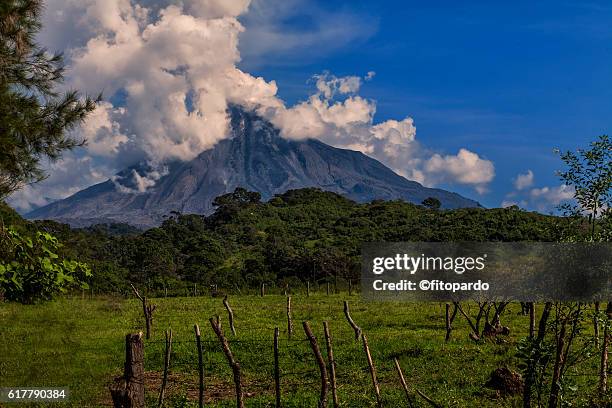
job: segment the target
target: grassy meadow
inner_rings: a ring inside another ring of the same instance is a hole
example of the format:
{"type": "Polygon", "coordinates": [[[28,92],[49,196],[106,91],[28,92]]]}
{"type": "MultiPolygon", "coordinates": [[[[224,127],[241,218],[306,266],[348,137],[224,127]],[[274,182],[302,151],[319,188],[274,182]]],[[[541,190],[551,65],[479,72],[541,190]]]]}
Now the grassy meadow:
{"type": "MultiPolygon", "coordinates": [[[[198,384],[197,357],[193,328],[195,322],[202,328],[207,407],[234,407],[232,373],[207,319],[218,314],[233,352],[242,367],[247,407],[274,406],[273,356],[273,334],[275,326],[281,329],[280,354],[281,382],[284,407],[315,407],[319,392],[319,373],[302,327],[302,321],[309,321],[326,357],[322,321],[329,321],[333,341],[341,407],[376,407],[376,400],[362,343],[355,341],[353,331],[344,317],[342,300],[349,299],[352,316],[367,336],[378,373],[384,407],[408,406],[393,363],[393,358],[398,357],[410,387],[418,389],[445,407],[520,407],[520,397],[499,397],[495,391],[484,386],[492,370],[503,365],[516,370],[516,343],[527,334],[529,317],[520,315],[520,304],[510,304],[502,316],[502,323],[512,329],[509,336],[477,343],[468,338],[468,324],[462,316],[457,315],[451,340],[445,344],[444,304],[434,303],[367,303],[359,300],[359,296],[314,294],[309,297],[299,294],[292,296],[294,328],[292,339],[287,338],[286,297],[272,294],[264,296],[230,296],[229,300],[235,314],[237,336],[232,336],[221,298],[203,297],[156,298],[151,301],[158,306],[154,316],[152,339],[145,341],[145,363],[148,406],[156,406],[163,368],[164,330],[172,327],[174,339],[166,401],[168,407],[197,407],[198,384]]],[[[43,304],[27,306],[13,303],[0,303],[0,386],[42,386],[69,387],[71,394],[70,402],[61,406],[87,407],[112,406],[108,387],[114,377],[122,373],[125,334],[143,329],[142,307],[137,299],[99,297],[94,299],[65,298],[43,304]]],[[[579,372],[568,372],[577,385],[565,391],[565,400],[582,407],[597,385],[597,358],[582,365],[579,372]]],[[[424,400],[416,396],[416,406],[429,406],[424,400]]]]}

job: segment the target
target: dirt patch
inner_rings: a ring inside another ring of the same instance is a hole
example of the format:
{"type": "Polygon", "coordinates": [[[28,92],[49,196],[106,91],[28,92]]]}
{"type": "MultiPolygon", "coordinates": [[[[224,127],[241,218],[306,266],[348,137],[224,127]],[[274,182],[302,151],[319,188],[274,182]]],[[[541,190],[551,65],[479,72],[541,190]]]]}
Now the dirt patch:
{"type": "MultiPolygon", "coordinates": [[[[187,399],[191,401],[197,401],[199,397],[199,393],[198,378],[197,374],[193,375],[189,375],[185,373],[169,373],[166,391],[166,399],[176,395],[186,395],[187,399]]],[[[235,399],[235,390],[233,382],[224,382],[214,378],[205,378],[205,389],[204,391],[205,403],[210,403],[235,399]]],[[[247,380],[242,383],[246,399],[247,398],[273,393],[273,384],[252,380],[247,380]]],[[[162,372],[145,372],[145,387],[148,393],[152,393],[158,395],[161,387],[162,379],[162,372]]]]}
{"type": "Polygon", "coordinates": [[[485,386],[495,390],[499,396],[515,395],[523,392],[524,383],[522,375],[505,367],[501,368],[498,368],[492,372],[490,377],[485,386]]]}

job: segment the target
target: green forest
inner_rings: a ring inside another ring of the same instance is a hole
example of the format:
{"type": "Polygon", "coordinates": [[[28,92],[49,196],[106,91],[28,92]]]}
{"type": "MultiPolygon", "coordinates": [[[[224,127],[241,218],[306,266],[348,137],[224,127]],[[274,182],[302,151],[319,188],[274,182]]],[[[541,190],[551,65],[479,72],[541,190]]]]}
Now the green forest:
{"type": "Polygon", "coordinates": [[[59,250],[64,257],[86,262],[93,273],[88,279],[90,288],[99,293],[128,293],[131,283],[156,291],[193,287],[194,283],[206,286],[215,285],[229,289],[256,288],[261,284],[301,286],[308,282],[315,284],[352,280],[356,282],[359,276],[361,242],[428,241],[558,241],[571,232],[575,234],[574,224],[565,218],[524,211],[516,207],[492,209],[480,208],[445,210],[399,201],[376,201],[364,204],[358,204],[336,194],[315,189],[292,190],[263,203],[258,194],[238,189],[216,199],[217,210],[210,216],[173,213],[159,227],[141,231],[124,224],[100,225],[77,229],[52,221],[27,222],[4,204],[2,214],[5,224],[14,225],[26,234],[42,231],[57,237],[63,245],[59,250]]]}

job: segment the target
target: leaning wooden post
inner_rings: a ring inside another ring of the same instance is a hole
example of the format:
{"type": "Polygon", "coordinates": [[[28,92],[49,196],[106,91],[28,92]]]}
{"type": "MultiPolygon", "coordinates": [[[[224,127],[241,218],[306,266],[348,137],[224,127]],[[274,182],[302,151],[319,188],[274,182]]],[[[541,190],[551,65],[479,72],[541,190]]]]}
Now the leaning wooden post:
{"type": "Polygon", "coordinates": [[[145,408],[144,351],[144,345],[142,337],[142,332],[139,333],[126,335],[126,356],[124,367],[124,375],[115,379],[114,383],[111,385],[110,390],[114,408],[145,408]]]}
{"type": "Polygon", "coordinates": [[[274,374],[275,384],[276,408],[281,408],[281,398],[280,379],[279,356],[279,328],[277,327],[274,332],[274,374]]]}
{"type": "Polygon", "coordinates": [[[234,336],[236,335],[236,332],[234,324],[234,317],[233,312],[229,304],[227,295],[226,294],[223,300],[223,303],[228,313],[229,317],[229,323],[231,331],[234,336]]]}
{"type": "Polygon", "coordinates": [[[432,399],[422,392],[420,390],[416,389],[416,393],[424,399],[430,405],[435,408],[443,408],[442,406],[432,399]]]}
{"type": "Polygon", "coordinates": [[[350,315],[350,313],[349,306],[347,301],[344,301],[344,313],[350,325],[353,329],[355,333],[355,340],[358,341],[360,336],[362,332],[360,328],[355,323],[350,315]]]}
{"type": "Polygon", "coordinates": [[[221,327],[217,326],[213,318],[209,319],[212,328],[221,343],[224,353],[232,370],[234,379],[236,396],[237,408],[244,408],[244,397],[241,382],[241,369],[239,363],[235,359],[230,349],[229,344],[222,331],[221,327]]]}
{"type": "Polygon", "coordinates": [[[529,302],[529,321],[530,319],[529,328],[529,336],[530,338],[534,338],[535,334],[535,303],[533,302],[529,302]]]}
{"type": "Polygon", "coordinates": [[[291,306],[291,296],[287,296],[286,310],[287,318],[287,322],[288,338],[290,339],[292,335],[293,329],[292,317],[291,306]]]}
{"type": "Polygon", "coordinates": [[[596,347],[599,347],[599,322],[600,306],[600,302],[595,302],[594,306],[595,310],[593,322],[594,326],[594,333],[595,343],[596,347]]]}
{"type": "Polygon", "coordinates": [[[136,297],[142,302],[143,312],[145,319],[146,335],[146,339],[150,339],[151,328],[152,324],[153,314],[156,309],[157,305],[152,305],[147,301],[146,297],[141,296],[140,292],[133,286],[135,285],[131,284],[130,285],[136,297]]]}
{"type": "Polygon", "coordinates": [[[216,323],[220,328],[221,326],[220,316],[218,315],[215,316],[216,323]]]}
{"type": "Polygon", "coordinates": [[[166,349],[165,347],[164,367],[162,383],[159,396],[158,405],[159,408],[163,407],[163,402],[165,394],[165,391],[167,383],[168,373],[170,360],[172,341],[172,331],[171,329],[165,332],[165,341],[166,349]]]}
{"type": "Polygon", "coordinates": [[[607,390],[608,357],[609,346],[610,338],[612,337],[610,334],[609,326],[612,319],[612,302],[608,301],[606,311],[606,323],[604,327],[603,339],[602,340],[602,349],[600,369],[600,378],[599,391],[602,396],[606,394],[607,390]]]}
{"type": "Polygon", "coordinates": [[[366,354],[370,372],[372,379],[376,395],[377,401],[377,406],[382,407],[381,395],[376,373],[376,369],[373,362],[368,344],[366,336],[362,334],[362,338],[363,342],[364,350],[366,354]]]}
{"type": "Polygon", "coordinates": [[[334,408],[338,408],[339,404],[337,393],[336,373],[335,366],[336,366],[334,358],[332,344],[332,340],[331,335],[329,329],[329,325],[327,321],[324,321],[323,323],[327,349],[330,378],[331,388],[334,408]]]}
{"type": "Polygon", "coordinates": [[[204,405],[204,381],[203,360],[203,356],[201,338],[201,334],[200,330],[199,325],[195,324],[194,328],[196,340],[196,344],[198,355],[198,361],[199,383],[199,407],[202,408],[204,405]]]}
{"type": "Polygon", "coordinates": [[[452,329],[451,325],[450,304],[446,302],[445,309],[445,313],[446,331],[446,335],[445,340],[447,343],[450,339],[450,337],[452,329]]]}
{"type": "Polygon", "coordinates": [[[397,358],[394,358],[394,360],[395,366],[399,376],[401,385],[405,392],[408,404],[410,408],[412,408],[414,403],[413,399],[406,382],[401,367],[397,358]]]}
{"type": "Polygon", "coordinates": [[[318,407],[321,408],[325,408],[327,405],[327,390],[328,386],[327,373],[326,367],[319,347],[316,338],[313,334],[309,324],[307,321],[303,321],[303,327],[305,332],[308,338],[316,360],[319,367],[321,378],[321,392],[318,407]]]}

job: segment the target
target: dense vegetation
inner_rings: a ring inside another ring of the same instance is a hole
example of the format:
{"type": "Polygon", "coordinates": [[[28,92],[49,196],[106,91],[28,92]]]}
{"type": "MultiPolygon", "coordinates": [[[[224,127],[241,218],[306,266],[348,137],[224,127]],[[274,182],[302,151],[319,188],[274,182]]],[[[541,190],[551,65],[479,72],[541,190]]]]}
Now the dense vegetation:
{"type": "MultiPolygon", "coordinates": [[[[308,280],[312,283],[359,277],[360,247],[363,242],[390,241],[555,241],[565,234],[568,223],[561,218],[522,211],[515,207],[504,209],[481,209],[437,210],[400,201],[377,201],[366,204],[358,204],[336,194],[313,189],[306,189],[289,191],[266,202],[261,202],[258,194],[239,189],[216,199],[217,211],[211,216],[173,214],[160,227],[141,232],[125,225],[99,225],[84,229],[71,229],[66,225],[48,221],[31,224],[21,221],[23,228],[34,230],[38,229],[56,235],[65,245],[66,254],[87,262],[93,270],[92,286],[96,291],[127,292],[129,281],[153,290],[193,286],[193,283],[223,287],[256,287],[261,283],[298,285],[308,280]]],[[[6,208],[3,217],[16,218],[6,208]]]]}

